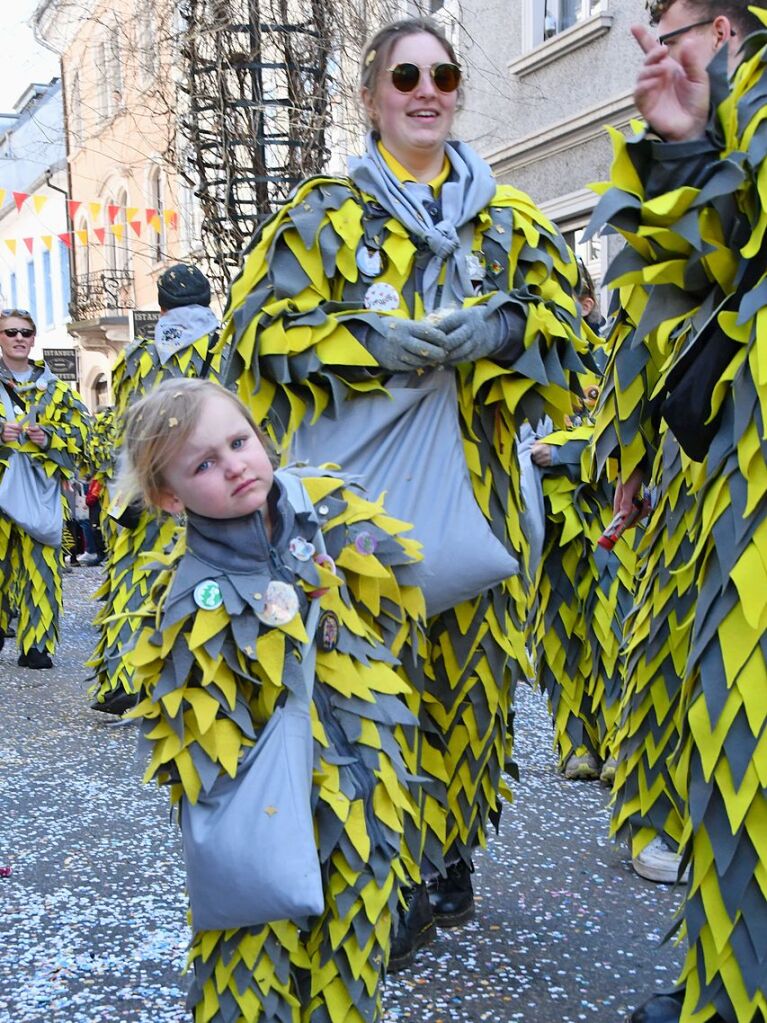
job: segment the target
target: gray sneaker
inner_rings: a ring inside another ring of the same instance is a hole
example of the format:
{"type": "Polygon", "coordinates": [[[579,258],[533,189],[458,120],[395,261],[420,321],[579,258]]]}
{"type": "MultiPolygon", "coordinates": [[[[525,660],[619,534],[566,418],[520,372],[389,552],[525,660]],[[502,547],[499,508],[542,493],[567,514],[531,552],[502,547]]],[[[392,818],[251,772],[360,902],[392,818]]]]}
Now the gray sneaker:
{"type": "Polygon", "coordinates": [[[678,882],[687,883],[689,876],[689,865],[680,878],[679,869],[682,857],[672,849],[666,841],[660,836],[656,836],[637,856],[632,859],[632,867],[638,875],[653,882],[672,884],[678,882]]]}

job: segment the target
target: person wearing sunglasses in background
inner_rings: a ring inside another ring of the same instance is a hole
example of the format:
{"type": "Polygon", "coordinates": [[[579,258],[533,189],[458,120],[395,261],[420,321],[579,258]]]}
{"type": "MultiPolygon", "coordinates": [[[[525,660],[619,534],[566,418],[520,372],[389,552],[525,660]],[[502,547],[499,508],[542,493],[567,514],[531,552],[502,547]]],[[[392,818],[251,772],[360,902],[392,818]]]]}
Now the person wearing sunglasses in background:
{"type": "MultiPolygon", "coordinates": [[[[223,336],[234,348],[224,376],[283,447],[299,454],[314,435],[317,454],[344,467],[344,449],[356,439],[344,431],[344,413],[372,392],[384,393],[394,376],[442,369],[455,380],[464,453],[469,464],[461,467],[489,538],[523,562],[527,553],[519,524],[521,500],[514,441],[519,421],[549,413],[558,423],[572,407],[568,371],[580,371],[575,262],[558,232],[523,192],[496,185],[490,168],[469,145],[451,139],[463,73],[452,45],[429,19],[407,19],[384,26],[368,43],[361,60],[361,96],[370,126],[363,155],[350,161],[348,178],[314,177],[298,187],[288,205],[255,234],[228,300],[223,336]]],[[[511,752],[510,716],[514,680],[529,675],[523,628],[527,598],[520,576],[508,578],[427,619],[418,664],[404,667],[420,700],[421,733],[409,769],[427,782],[417,793],[419,830],[412,852],[431,884],[415,883],[407,890],[389,965],[390,971],[405,968],[438,926],[457,926],[473,915],[472,853],[498,819],[503,771],[511,752]]],[[[482,556],[482,540],[465,527],[460,546],[482,556]]],[[[388,494],[388,513],[407,520],[388,494]]],[[[442,485],[449,492],[460,481],[447,477],[442,485]]]]}
{"type": "Polygon", "coordinates": [[[609,225],[620,232],[628,246],[611,272],[619,311],[594,432],[599,469],[610,459],[621,469],[614,510],[625,514],[643,483],[651,483],[656,497],[642,546],[635,607],[626,627],[626,679],[612,828],[631,833],[636,871],[655,881],[689,877],[681,913],[687,952],[677,990],[652,996],[629,1015],[630,1023],[761,1023],[767,1020],[767,741],[767,642],[764,573],[767,500],[766,381],[764,203],[767,12],[766,0],[659,0],[648,7],[658,37],[642,25],[631,29],[645,56],[633,96],[649,127],[634,139],[616,138],[612,176],[590,230],[609,225]]]}
{"type": "MultiPolygon", "coordinates": [[[[30,312],[18,309],[3,309],[0,314],[0,479],[8,470],[10,456],[27,458],[48,477],[60,480],[73,478],[86,442],[88,413],[79,396],[64,382],[55,377],[43,360],[30,360],[30,353],[35,341],[36,327],[30,312]]],[[[16,521],[0,510],[0,650],[5,640],[11,591],[15,587],[19,619],[17,630],[18,666],[35,669],[50,668],[58,636],[58,623],[62,605],[61,548],[38,542],[16,521]]]]}

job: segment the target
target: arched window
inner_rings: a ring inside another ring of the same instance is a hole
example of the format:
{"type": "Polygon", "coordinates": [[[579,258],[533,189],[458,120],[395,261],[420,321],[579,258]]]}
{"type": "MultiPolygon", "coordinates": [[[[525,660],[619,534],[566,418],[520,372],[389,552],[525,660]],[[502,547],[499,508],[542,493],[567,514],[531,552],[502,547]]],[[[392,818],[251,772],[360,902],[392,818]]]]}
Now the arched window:
{"type": "Polygon", "coordinates": [[[107,264],[109,268],[118,271],[127,271],[131,269],[132,256],[128,231],[127,214],[128,196],[125,188],[121,188],[116,191],[114,198],[107,200],[107,207],[111,205],[117,207],[117,212],[108,229],[107,246],[107,264]]]}

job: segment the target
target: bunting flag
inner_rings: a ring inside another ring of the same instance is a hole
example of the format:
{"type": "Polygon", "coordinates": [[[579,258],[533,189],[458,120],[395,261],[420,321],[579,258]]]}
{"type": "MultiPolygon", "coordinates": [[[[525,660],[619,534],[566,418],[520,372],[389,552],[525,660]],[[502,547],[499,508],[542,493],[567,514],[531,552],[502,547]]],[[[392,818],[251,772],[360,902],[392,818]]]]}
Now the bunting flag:
{"type": "Polygon", "coordinates": [[[35,213],[39,215],[47,202],[49,197],[44,194],[34,194],[32,197],[32,201],[35,213]]]}
{"type": "Polygon", "coordinates": [[[161,222],[159,214],[155,211],[154,215],[149,222],[149,225],[156,233],[161,234],[161,222]]]}
{"type": "Polygon", "coordinates": [[[13,197],[18,211],[20,212],[23,204],[29,196],[29,193],[13,191],[13,197]]]}
{"type": "Polygon", "coordinates": [[[154,208],[147,208],[145,211],[145,215],[147,224],[151,224],[153,219],[158,216],[158,210],[154,208]]]}
{"type": "Polygon", "coordinates": [[[41,240],[46,249],[50,251],[52,246],[53,240],[53,235],[41,235],[41,240]]]}
{"type": "Polygon", "coordinates": [[[139,216],[140,211],[139,207],[126,207],[126,221],[131,222],[137,219],[139,216]]]}
{"type": "Polygon", "coordinates": [[[34,240],[32,237],[26,237],[22,239],[28,250],[31,255],[33,252],[34,240]]]}
{"type": "Polygon", "coordinates": [[[68,200],[67,203],[68,211],[70,220],[73,221],[77,212],[81,205],[81,201],[72,200],[68,200]]]}
{"type": "Polygon", "coordinates": [[[119,240],[123,239],[125,231],[125,225],[121,223],[117,224],[113,224],[110,228],[111,233],[119,240]]]}
{"type": "Polygon", "coordinates": [[[137,237],[141,237],[142,225],[141,220],[135,219],[131,219],[129,222],[130,226],[133,230],[137,237]]]}
{"type": "Polygon", "coordinates": [[[93,234],[94,233],[98,240],[99,244],[104,244],[106,229],[103,227],[94,228],[93,234]]]}
{"type": "Polygon", "coordinates": [[[74,232],[78,240],[81,245],[88,245],[88,233],[87,229],[79,229],[74,232]]]}
{"type": "Polygon", "coordinates": [[[4,204],[7,192],[6,189],[0,188],[0,208],[4,204]]]}
{"type": "Polygon", "coordinates": [[[5,243],[7,247],[8,247],[12,254],[16,255],[17,245],[17,239],[5,239],[5,243]]]}
{"type": "Polygon", "coordinates": [[[118,205],[110,204],[107,207],[108,219],[110,225],[113,225],[119,213],[122,208],[118,205]]]}
{"type": "Polygon", "coordinates": [[[101,214],[103,207],[103,203],[99,202],[91,202],[87,205],[89,205],[90,216],[92,220],[98,219],[101,214]]]}
{"type": "Polygon", "coordinates": [[[178,215],[176,211],[171,209],[168,209],[163,212],[163,217],[165,224],[170,226],[174,231],[177,227],[178,221],[178,215]]]}
{"type": "Polygon", "coordinates": [[[65,232],[57,235],[60,241],[68,248],[72,247],[72,232],[65,232]]]}

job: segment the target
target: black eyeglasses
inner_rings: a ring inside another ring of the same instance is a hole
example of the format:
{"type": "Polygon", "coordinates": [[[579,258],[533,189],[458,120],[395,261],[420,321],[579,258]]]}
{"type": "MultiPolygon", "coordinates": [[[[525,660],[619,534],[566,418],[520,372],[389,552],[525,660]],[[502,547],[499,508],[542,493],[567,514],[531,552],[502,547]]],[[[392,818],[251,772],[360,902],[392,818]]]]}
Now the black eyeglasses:
{"type": "Polygon", "coordinates": [[[403,93],[411,92],[417,87],[422,70],[429,71],[432,80],[439,91],[445,93],[451,93],[457,90],[461,82],[462,70],[457,64],[447,62],[434,64],[429,67],[420,67],[415,64],[406,62],[395,65],[386,69],[392,76],[392,83],[397,90],[403,93]]]}
{"type": "Polygon", "coordinates": [[[23,338],[27,339],[34,336],[36,332],[34,328],[5,328],[1,331],[9,338],[14,338],[20,334],[23,338]]]}
{"type": "Polygon", "coordinates": [[[658,42],[665,46],[669,41],[677,38],[696,28],[712,24],[715,19],[706,19],[684,26],[658,37],[658,42]]]}

